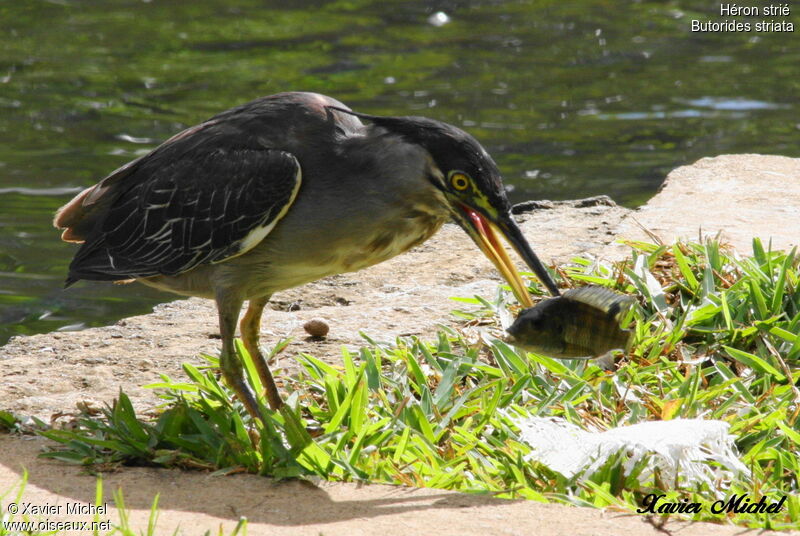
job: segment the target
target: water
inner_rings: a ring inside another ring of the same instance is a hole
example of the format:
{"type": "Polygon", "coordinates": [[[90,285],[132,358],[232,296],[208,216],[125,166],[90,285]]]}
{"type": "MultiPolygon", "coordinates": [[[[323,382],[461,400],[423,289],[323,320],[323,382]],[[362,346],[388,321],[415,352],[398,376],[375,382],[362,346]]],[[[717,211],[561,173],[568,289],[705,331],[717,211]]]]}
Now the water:
{"type": "MultiPolygon", "coordinates": [[[[564,199],[606,194],[631,207],[651,197],[669,170],[704,156],[735,152],[756,152],[798,156],[800,52],[796,33],[690,33],[691,19],[718,20],[719,3],[702,1],[653,2],[443,1],[236,2],[198,1],[194,2],[55,0],[0,3],[0,343],[12,335],[106,324],[124,316],[146,312],[154,304],[174,297],[138,286],[81,283],[63,292],[61,286],[74,246],[62,243],[50,225],[53,211],[76,192],[185,127],[257,96],[293,89],[325,92],[366,113],[427,115],[462,126],[480,139],[502,168],[514,202],[532,198],[564,199]]],[[[787,19],[800,26],[797,13],[787,19]]]]}

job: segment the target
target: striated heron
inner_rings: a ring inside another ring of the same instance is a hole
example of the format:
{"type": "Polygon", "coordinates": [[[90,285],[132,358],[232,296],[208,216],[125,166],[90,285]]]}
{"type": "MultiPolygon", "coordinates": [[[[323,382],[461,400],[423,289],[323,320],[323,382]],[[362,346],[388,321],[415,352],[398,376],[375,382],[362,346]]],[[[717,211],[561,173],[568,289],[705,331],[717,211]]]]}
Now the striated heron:
{"type": "Polygon", "coordinates": [[[80,280],[132,280],[180,294],[215,299],[222,339],[221,368],[224,377],[253,417],[260,415],[255,396],[244,381],[242,367],[233,345],[236,327],[244,300],[250,302],[240,325],[243,343],[255,361],[271,407],[278,410],[283,403],[258,343],[262,311],[273,293],[331,275],[358,270],[396,256],[429,238],[450,218],[464,229],[505,278],[522,305],[532,305],[521,279],[495,233],[503,235],[554,296],[558,290],[512,218],[499,171],[491,157],[472,136],[449,124],[422,117],[382,117],[353,112],[339,101],[319,94],[295,92],[264,97],[226,111],[198,125],[182,131],[146,155],[123,166],[93,186],[84,190],[57,212],[53,225],[63,230],[62,240],[82,243],[70,265],[66,286],[80,280]]]}

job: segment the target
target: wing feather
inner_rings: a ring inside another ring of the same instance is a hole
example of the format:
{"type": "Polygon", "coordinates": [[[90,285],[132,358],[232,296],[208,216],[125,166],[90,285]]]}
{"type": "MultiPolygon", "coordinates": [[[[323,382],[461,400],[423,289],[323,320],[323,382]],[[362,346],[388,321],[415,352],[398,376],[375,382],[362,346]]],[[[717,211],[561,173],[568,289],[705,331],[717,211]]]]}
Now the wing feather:
{"type": "Polygon", "coordinates": [[[92,231],[70,265],[69,282],[80,279],[111,280],[163,275],[177,275],[205,263],[220,262],[244,253],[256,245],[286,212],[296,196],[302,178],[298,160],[289,152],[263,148],[216,149],[206,152],[192,151],[175,160],[165,163],[159,159],[150,164],[145,161],[125,179],[126,190],[117,196],[101,223],[92,231]]]}

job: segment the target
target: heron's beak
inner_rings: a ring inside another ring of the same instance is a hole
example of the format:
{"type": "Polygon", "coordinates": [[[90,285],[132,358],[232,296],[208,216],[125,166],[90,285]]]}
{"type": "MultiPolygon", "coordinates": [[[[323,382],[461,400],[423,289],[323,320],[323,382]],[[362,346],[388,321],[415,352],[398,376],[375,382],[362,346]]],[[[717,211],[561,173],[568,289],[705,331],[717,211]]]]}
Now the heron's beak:
{"type": "Polygon", "coordinates": [[[502,216],[496,225],[478,212],[462,204],[459,222],[488,259],[492,262],[510,286],[517,300],[526,308],[534,305],[518,272],[498,238],[497,233],[505,237],[534,273],[547,288],[553,296],[559,296],[559,290],[544,266],[533,251],[519,228],[510,215],[502,216]]]}

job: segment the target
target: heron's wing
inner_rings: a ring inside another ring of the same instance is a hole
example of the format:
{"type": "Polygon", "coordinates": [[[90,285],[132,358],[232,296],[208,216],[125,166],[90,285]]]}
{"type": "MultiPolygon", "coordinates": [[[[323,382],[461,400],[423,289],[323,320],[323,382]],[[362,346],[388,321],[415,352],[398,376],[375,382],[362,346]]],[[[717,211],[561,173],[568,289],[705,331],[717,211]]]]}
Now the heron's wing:
{"type": "Polygon", "coordinates": [[[190,151],[171,161],[158,160],[138,166],[124,181],[124,191],[114,193],[115,198],[102,219],[92,230],[70,265],[68,284],[79,279],[111,280],[159,275],[177,275],[201,264],[218,262],[244,253],[258,244],[284,215],[294,200],[301,183],[300,165],[293,155],[284,151],[262,148],[216,149],[190,151]]]}

